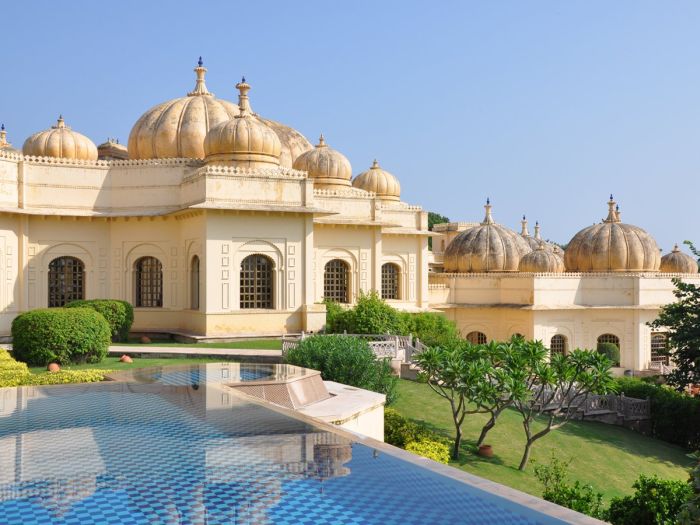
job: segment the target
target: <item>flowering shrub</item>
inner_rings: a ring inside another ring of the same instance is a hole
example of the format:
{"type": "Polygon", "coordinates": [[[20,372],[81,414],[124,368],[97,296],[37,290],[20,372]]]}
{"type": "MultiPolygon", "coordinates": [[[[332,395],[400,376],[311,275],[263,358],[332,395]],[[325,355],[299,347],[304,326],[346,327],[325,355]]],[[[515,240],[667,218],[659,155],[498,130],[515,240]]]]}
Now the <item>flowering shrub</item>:
{"type": "Polygon", "coordinates": [[[442,442],[429,439],[423,439],[420,441],[409,442],[406,446],[405,450],[406,450],[440,463],[447,464],[449,461],[450,454],[448,445],[442,442]]]}

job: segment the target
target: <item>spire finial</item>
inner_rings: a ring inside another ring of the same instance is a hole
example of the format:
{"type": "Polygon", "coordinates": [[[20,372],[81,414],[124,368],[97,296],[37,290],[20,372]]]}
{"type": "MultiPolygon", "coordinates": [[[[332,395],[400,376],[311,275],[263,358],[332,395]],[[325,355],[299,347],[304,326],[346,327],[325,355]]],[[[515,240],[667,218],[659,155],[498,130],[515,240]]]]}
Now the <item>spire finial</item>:
{"type": "Polygon", "coordinates": [[[239,103],[238,103],[240,112],[239,116],[244,117],[250,115],[252,111],[249,100],[248,93],[252,87],[246,82],[244,75],[241,81],[235,86],[239,91],[239,103]]]}
{"type": "Polygon", "coordinates": [[[528,222],[525,214],[523,214],[521,222],[521,236],[525,237],[529,237],[530,236],[528,228],[528,222]]]}
{"type": "Polygon", "coordinates": [[[488,197],[487,199],[485,207],[484,205],[485,211],[485,217],[483,222],[481,223],[484,225],[494,224],[494,221],[492,217],[491,210],[492,207],[490,203],[490,199],[488,197]]]}
{"type": "Polygon", "coordinates": [[[200,96],[207,95],[214,96],[208,90],[205,83],[205,76],[207,69],[203,65],[203,61],[201,55],[194,70],[196,74],[196,84],[194,90],[188,93],[188,96],[200,96]]]}
{"type": "Polygon", "coordinates": [[[674,253],[680,252],[680,251],[679,247],[677,243],[676,244],[675,242],[674,247],[672,251],[674,253]]]}
{"type": "Polygon", "coordinates": [[[319,137],[319,139],[318,143],[316,147],[327,147],[327,145],[325,142],[324,136],[322,132],[319,137]]]}
{"type": "Polygon", "coordinates": [[[536,221],[534,231],[535,229],[535,233],[534,238],[542,242],[540,230],[540,226],[538,221],[536,221]]]}
{"type": "Polygon", "coordinates": [[[63,117],[62,114],[60,114],[57,120],[57,124],[56,124],[55,128],[60,129],[65,128],[65,122],[63,117]]]}
{"type": "Polygon", "coordinates": [[[379,169],[379,164],[376,158],[374,160],[371,168],[374,169],[379,169]]]}
{"type": "Polygon", "coordinates": [[[0,125],[0,148],[3,147],[11,145],[7,142],[6,137],[7,134],[4,123],[0,125]]]}

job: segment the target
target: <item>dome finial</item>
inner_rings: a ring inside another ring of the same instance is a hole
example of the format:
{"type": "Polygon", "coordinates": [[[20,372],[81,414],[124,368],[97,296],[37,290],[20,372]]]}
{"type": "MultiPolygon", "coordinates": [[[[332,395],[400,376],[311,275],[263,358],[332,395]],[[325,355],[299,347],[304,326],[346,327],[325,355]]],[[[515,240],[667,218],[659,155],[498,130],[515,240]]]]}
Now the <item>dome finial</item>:
{"type": "Polygon", "coordinates": [[[373,161],[373,163],[371,169],[379,169],[380,167],[378,162],[376,158],[373,161]]]}
{"type": "Polygon", "coordinates": [[[491,210],[492,207],[490,203],[490,199],[488,197],[487,199],[487,203],[484,207],[486,211],[485,212],[485,217],[483,223],[482,221],[482,225],[494,224],[494,221],[492,217],[491,210]]]}
{"type": "Polygon", "coordinates": [[[679,247],[677,243],[676,244],[675,242],[674,247],[672,251],[674,253],[680,252],[680,251],[679,247]]]}
{"type": "Polygon", "coordinates": [[[620,222],[619,215],[619,207],[616,212],[616,203],[613,198],[612,193],[608,202],[609,211],[608,216],[603,222],[607,223],[620,222]]]}
{"type": "Polygon", "coordinates": [[[325,141],[323,133],[321,133],[319,137],[319,139],[318,143],[316,147],[318,148],[323,147],[327,147],[327,145],[325,141]]]}
{"type": "Polygon", "coordinates": [[[534,238],[539,241],[542,242],[540,229],[541,229],[538,221],[536,221],[534,231],[535,229],[535,233],[534,238]]]}
{"type": "Polygon", "coordinates": [[[0,147],[6,146],[10,146],[6,139],[7,132],[6,131],[4,123],[0,125],[0,147]]]}
{"type": "Polygon", "coordinates": [[[194,90],[188,93],[188,96],[200,96],[207,95],[214,96],[208,90],[205,83],[205,76],[207,69],[203,65],[203,61],[201,55],[194,70],[196,74],[196,84],[194,90]]]}
{"type": "Polygon", "coordinates": [[[63,117],[61,113],[57,119],[57,123],[55,127],[54,125],[54,128],[59,129],[66,128],[65,122],[63,117]]]}
{"type": "Polygon", "coordinates": [[[525,237],[529,237],[528,222],[525,214],[523,214],[521,222],[521,236],[525,237]]]}
{"type": "Polygon", "coordinates": [[[240,112],[239,116],[242,117],[249,116],[252,112],[249,100],[248,93],[251,88],[251,86],[245,81],[245,77],[242,77],[242,81],[235,85],[239,92],[239,103],[238,103],[240,112]]]}

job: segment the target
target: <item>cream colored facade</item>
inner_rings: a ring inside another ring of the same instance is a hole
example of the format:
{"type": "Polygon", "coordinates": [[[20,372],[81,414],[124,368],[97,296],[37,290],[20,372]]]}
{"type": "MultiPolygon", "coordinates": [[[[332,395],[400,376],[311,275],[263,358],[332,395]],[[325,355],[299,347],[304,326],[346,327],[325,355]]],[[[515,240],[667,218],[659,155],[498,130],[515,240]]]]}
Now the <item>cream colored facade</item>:
{"type": "MultiPolygon", "coordinates": [[[[620,350],[620,368],[626,370],[645,370],[664,360],[653,352],[662,340],[647,324],[657,318],[661,306],[675,301],[673,277],[700,285],[696,261],[676,248],[661,259],[655,241],[640,228],[620,223],[620,213],[611,197],[609,219],[576,234],[570,248],[579,250],[560,255],[555,247],[548,254],[550,258],[521,256],[520,271],[450,272],[446,269],[463,263],[461,257],[478,258],[484,267],[490,261],[496,261],[496,267],[503,267],[503,257],[516,256],[500,247],[504,244],[489,231],[490,205],[487,205],[487,218],[481,223],[454,223],[437,225],[429,289],[431,306],[442,311],[456,322],[463,336],[488,340],[506,340],[516,334],[542,341],[549,347],[558,342],[565,352],[576,348],[595,349],[599,340],[617,339],[620,350]],[[612,234],[598,243],[586,239],[591,229],[596,236],[605,228],[612,229],[612,234]],[[588,265],[593,259],[601,271],[570,271],[570,265],[588,265]],[[491,243],[473,243],[457,253],[454,248],[461,245],[459,235],[468,241],[487,238],[491,243]],[[560,258],[553,273],[550,259],[560,258]],[[542,268],[533,267],[539,260],[542,268]],[[616,231],[629,232],[628,237],[616,231]],[[642,239],[647,245],[637,245],[642,239]]],[[[509,230],[506,235],[527,236],[527,225],[523,224],[521,235],[509,230]]],[[[545,246],[542,242],[538,248],[543,253],[545,246]]]]}
{"type": "Polygon", "coordinates": [[[325,321],[324,278],[327,261],[342,260],[347,270],[347,299],[351,304],[361,291],[382,290],[382,265],[391,263],[397,271],[397,292],[391,302],[405,310],[428,309],[427,244],[427,215],[421,208],[402,202],[397,195],[382,195],[351,185],[350,172],[338,181],[319,180],[315,172],[291,167],[300,156],[315,150],[299,132],[253,113],[248,98],[249,84],[240,82],[239,105],[217,99],[205,89],[203,66],[200,61],[195,89],[185,97],[155,107],[139,119],[128,145],[138,144],[138,160],[121,160],[129,153],[114,141],[96,148],[74,144],[80,134],[71,131],[62,117],[53,129],[33,135],[25,145],[27,155],[9,146],[5,132],[0,139],[0,312],[0,336],[9,334],[12,319],[21,311],[49,306],[49,265],[59,257],[77,258],[83,265],[82,297],[124,299],[136,305],[134,330],[174,332],[203,336],[273,335],[321,329],[325,321]],[[249,255],[262,255],[271,265],[271,304],[264,308],[245,308],[241,303],[242,262],[249,255]],[[136,296],[142,285],[136,266],[141,257],[155,257],[160,264],[161,307],[140,307],[136,296]],[[204,158],[165,158],[159,152],[183,151],[206,154],[204,158]],[[94,151],[100,151],[100,159],[93,159],[94,151]]]}

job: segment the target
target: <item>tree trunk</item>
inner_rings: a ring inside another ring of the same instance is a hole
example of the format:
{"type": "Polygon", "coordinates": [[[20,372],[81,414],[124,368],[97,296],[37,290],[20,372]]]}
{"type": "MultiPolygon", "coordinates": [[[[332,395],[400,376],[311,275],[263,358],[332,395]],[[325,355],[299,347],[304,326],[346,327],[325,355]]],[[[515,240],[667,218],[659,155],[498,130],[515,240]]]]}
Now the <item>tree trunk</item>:
{"type": "Polygon", "coordinates": [[[483,427],[480,435],[476,444],[477,448],[483,444],[485,440],[486,436],[491,429],[495,426],[496,420],[495,416],[492,414],[490,419],[483,427]]]}
{"type": "Polygon", "coordinates": [[[456,434],[453,452],[452,457],[453,459],[458,460],[459,458],[459,453],[461,442],[462,435],[462,431],[460,426],[456,426],[456,434]]]}
{"type": "Polygon", "coordinates": [[[532,447],[533,441],[529,439],[528,439],[526,443],[526,444],[523,456],[519,466],[519,470],[524,471],[528,463],[531,450],[531,445],[532,447]]]}

